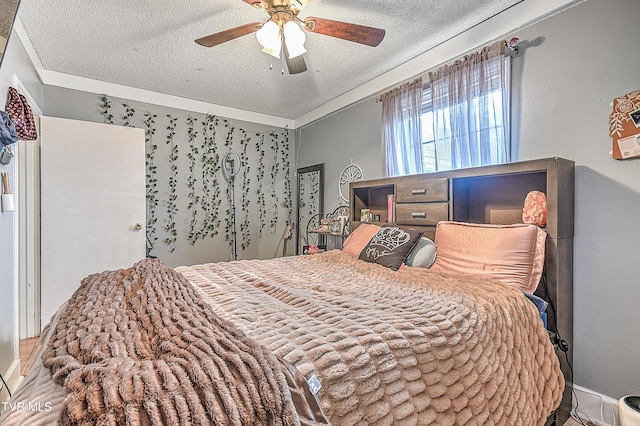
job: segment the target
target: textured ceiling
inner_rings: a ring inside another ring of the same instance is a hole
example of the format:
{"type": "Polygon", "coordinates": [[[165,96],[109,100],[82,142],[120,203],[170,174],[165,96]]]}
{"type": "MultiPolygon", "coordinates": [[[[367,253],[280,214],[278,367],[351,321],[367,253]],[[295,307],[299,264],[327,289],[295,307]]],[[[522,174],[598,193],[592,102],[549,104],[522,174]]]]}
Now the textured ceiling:
{"type": "Polygon", "coordinates": [[[20,19],[44,69],[244,110],[294,119],[371,80],[517,3],[522,0],[314,0],[300,13],[299,18],[314,16],[386,29],[385,40],[376,48],[308,32],[305,59],[309,71],[297,75],[281,74],[281,62],[261,52],[254,33],[211,48],[200,47],[193,39],[247,23],[266,20],[268,15],[240,0],[107,0],[22,0],[19,13],[20,19]]]}

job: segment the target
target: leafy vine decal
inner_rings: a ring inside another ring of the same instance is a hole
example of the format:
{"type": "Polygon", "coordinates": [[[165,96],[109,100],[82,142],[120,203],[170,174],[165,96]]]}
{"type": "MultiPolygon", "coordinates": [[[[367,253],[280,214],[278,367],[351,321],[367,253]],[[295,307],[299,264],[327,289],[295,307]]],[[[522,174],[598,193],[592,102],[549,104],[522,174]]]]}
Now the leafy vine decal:
{"type": "Polygon", "coordinates": [[[131,119],[132,119],[135,113],[135,109],[131,107],[126,103],[122,103],[123,108],[125,109],[125,113],[122,117],[122,126],[127,127],[132,127],[131,123],[131,119]]]}
{"type": "Polygon", "coordinates": [[[155,123],[157,115],[145,111],[143,123],[145,127],[145,138],[146,152],[145,156],[146,172],[146,190],[147,224],[146,228],[147,236],[147,252],[149,253],[153,250],[155,243],[158,239],[156,235],[156,227],[157,221],[156,210],[158,206],[157,171],[157,167],[154,163],[156,153],[158,146],[153,142],[153,138],[156,132],[155,123]]]}
{"type": "Polygon", "coordinates": [[[196,165],[196,160],[199,153],[198,147],[195,144],[195,140],[198,134],[194,127],[194,123],[198,121],[190,116],[187,119],[187,134],[189,150],[187,154],[187,158],[189,162],[189,175],[187,181],[188,194],[187,196],[188,202],[187,209],[191,211],[191,217],[189,225],[189,229],[187,235],[187,239],[191,245],[194,245],[197,240],[198,233],[196,228],[197,228],[198,211],[197,207],[200,202],[200,198],[196,193],[196,187],[197,179],[195,175],[196,165]]]}
{"type": "Polygon", "coordinates": [[[275,132],[270,132],[271,142],[271,148],[273,152],[273,161],[271,171],[271,210],[270,230],[272,234],[276,231],[278,219],[278,213],[279,205],[276,185],[279,168],[278,167],[278,157],[279,149],[277,136],[275,132]]]}
{"type": "Polygon", "coordinates": [[[218,229],[220,226],[219,211],[220,205],[220,186],[218,178],[218,174],[220,169],[220,159],[215,142],[216,136],[216,127],[218,124],[218,120],[215,116],[207,114],[203,122],[203,141],[201,150],[202,178],[202,188],[203,194],[200,199],[202,209],[205,213],[202,223],[196,237],[199,238],[213,237],[218,235],[218,229]]]}
{"type": "MultiPolygon", "coordinates": [[[[228,181],[226,188],[227,207],[226,211],[225,224],[225,241],[229,242],[229,246],[231,249],[233,242],[232,238],[233,226],[233,222],[232,211],[233,201],[231,193],[230,183],[228,181]]],[[[232,148],[234,127],[229,124],[228,120],[224,119],[224,127],[228,130],[225,139],[225,147],[228,147],[230,151],[232,148]]]]}
{"type": "Polygon", "coordinates": [[[240,142],[242,149],[240,156],[243,173],[242,187],[241,208],[243,214],[243,218],[240,227],[242,239],[241,247],[245,251],[249,246],[251,242],[249,210],[249,203],[250,205],[249,195],[251,180],[249,176],[250,168],[248,161],[247,147],[251,140],[246,131],[241,129],[242,136],[240,142]]]}
{"type": "Polygon", "coordinates": [[[177,161],[179,157],[178,147],[174,140],[177,119],[168,114],[169,124],[167,127],[167,136],[166,143],[170,148],[169,159],[170,172],[169,181],[169,192],[167,204],[167,223],[165,227],[165,232],[169,235],[164,239],[164,243],[168,246],[171,253],[175,250],[177,241],[176,216],[179,210],[177,206],[177,196],[176,191],[178,180],[178,170],[177,161]]]}
{"type": "Polygon", "coordinates": [[[285,178],[284,183],[284,200],[283,205],[287,213],[286,225],[293,225],[293,221],[292,200],[291,177],[290,170],[291,170],[289,157],[289,138],[287,130],[283,131],[284,143],[280,145],[281,149],[282,160],[282,164],[284,167],[285,178]]]}
{"type": "Polygon", "coordinates": [[[259,220],[259,237],[263,237],[266,224],[266,217],[267,213],[266,206],[266,198],[263,189],[263,183],[265,172],[265,165],[264,160],[265,156],[264,143],[264,134],[256,134],[257,138],[256,149],[259,159],[257,175],[257,187],[256,191],[258,199],[257,201],[259,213],[258,212],[259,220]]]}
{"type": "Polygon", "coordinates": [[[111,102],[106,95],[102,95],[100,98],[101,102],[100,106],[102,110],[100,115],[103,115],[103,119],[104,123],[109,124],[113,124],[113,119],[114,117],[109,111],[111,107],[111,102]]]}

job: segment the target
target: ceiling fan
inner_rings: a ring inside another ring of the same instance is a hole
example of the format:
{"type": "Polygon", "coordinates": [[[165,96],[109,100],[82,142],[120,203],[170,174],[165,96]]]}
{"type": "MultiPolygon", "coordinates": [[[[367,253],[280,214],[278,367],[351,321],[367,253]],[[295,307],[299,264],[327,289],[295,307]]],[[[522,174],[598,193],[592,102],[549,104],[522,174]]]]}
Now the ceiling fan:
{"type": "Polygon", "coordinates": [[[312,0],[242,0],[255,7],[266,11],[270,17],[265,23],[254,22],[209,35],[195,40],[199,44],[206,47],[212,47],[245,35],[255,32],[264,52],[280,59],[280,52],[283,51],[287,65],[290,74],[296,74],[308,70],[302,55],[306,52],[304,45],[306,38],[303,30],[338,38],[374,47],[379,45],[385,36],[385,30],[372,27],[315,17],[309,17],[302,20],[297,17],[301,10],[309,4],[312,0]]]}

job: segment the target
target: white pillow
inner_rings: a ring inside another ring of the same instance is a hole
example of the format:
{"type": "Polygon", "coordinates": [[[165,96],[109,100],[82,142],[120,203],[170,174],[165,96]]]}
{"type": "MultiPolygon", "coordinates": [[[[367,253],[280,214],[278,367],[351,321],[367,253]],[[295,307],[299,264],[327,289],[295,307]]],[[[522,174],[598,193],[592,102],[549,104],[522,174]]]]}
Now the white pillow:
{"type": "Polygon", "coordinates": [[[407,266],[430,268],[436,260],[437,254],[437,247],[433,241],[426,237],[422,237],[410,253],[405,262],[407,266]]]}

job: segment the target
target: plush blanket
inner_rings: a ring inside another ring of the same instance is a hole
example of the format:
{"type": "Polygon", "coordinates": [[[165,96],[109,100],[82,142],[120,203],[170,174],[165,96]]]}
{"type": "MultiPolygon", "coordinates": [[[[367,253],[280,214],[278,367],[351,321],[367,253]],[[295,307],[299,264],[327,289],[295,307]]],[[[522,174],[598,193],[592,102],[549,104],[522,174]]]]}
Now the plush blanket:
{"type": "MultiPolygon", "coordinates": [[[[519,292],[500,283],[471,276],[444,275],[413,267],[394,272],[380,265],[369,264],[336,250],[316,255],[198,265],[155,274],[143,284],[133,271],[98,274],[84,281],[95,288],[60,310],[43,336],[44,352],[0,418],[0,424],[48,425],[52,419],[90,423],[97,413],[108,414],[112,424],[144,424],[159,417],[166,424],[234,424],[238,425],[313,424],[292,409],[283,387],[293,381],[285,369],[276,368],[276,357],[283,357],[306,377],[317,376],[321,385],[318,395],[331,425],[541,425],[559,404],[564,384],[557,358],[534,305],[519,292]],[[212,377],[220,377],[222,369],[229,370],[231,379],[216,381],[230,386],[212,391],[212,377]],[[109,292],[113,282],[121,282],[124,290],[109,292]],[[231,358],[218,364],[218,351],[231,358]],[[223,416],[224,421],[212,421],[214,414],[223,416]],[[256,380],[244,383],[249,372],[256,380]]],[[[292,400],[300,400],[300,393],[290,392],[292,400]]]]}
{"type": "Polygon", "coordinates": [[[146,259],[131,268],[94,274],[86,278],[52,325],[42,356],[42,364],[50,370],[53,381],[64,388],[66,395],[62,401],[57,421],[62,424],[85,425],[198,425],[292,425],[301,423],[292,399],[288,381],[294,377],[277,357],[251,339],[229,322],[216,316],[202,300],[197,290],[178,273],[156,260],[146,259]]]}
{"type": "Polygon", "coordinates": [[[219,315],[227,318],[276,354],[291,362],[307,377],[315,373],[322,386],[319,395],[325,412],[334,426],[363,425],[542,425],[560,402],[564,384],[558,361],[535,306],[518,291],[495,281],[482,280],[477,277],[445,275],[418,268],[405,268],[396,272],[379,265],[369,264],[337,250],[317,255],[211,264],[176,268],[202,291],[205,299],[219,315]]]}

